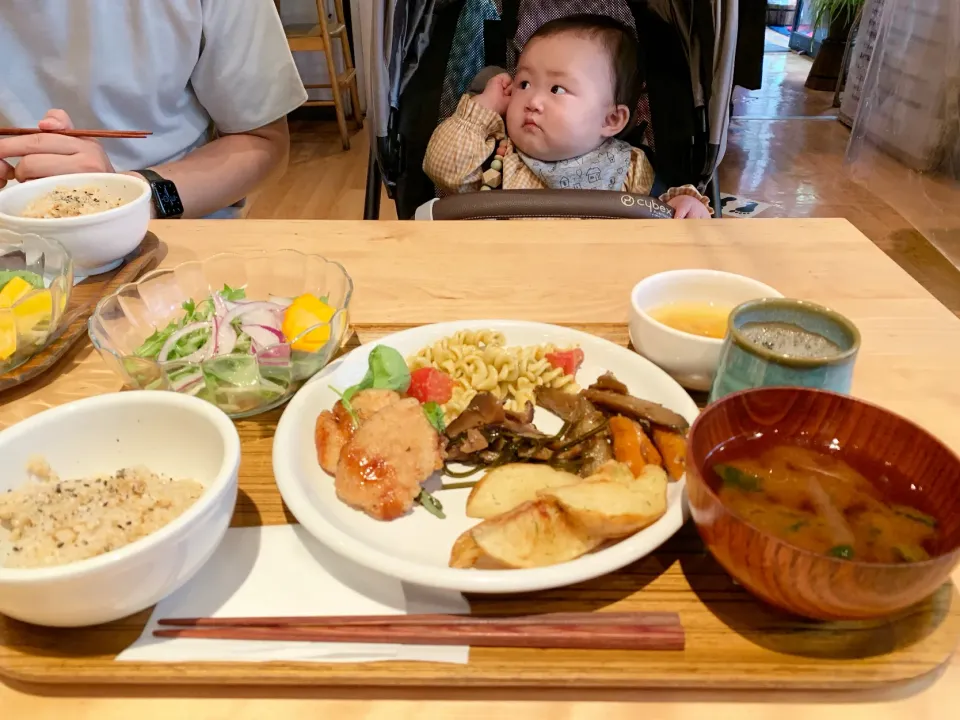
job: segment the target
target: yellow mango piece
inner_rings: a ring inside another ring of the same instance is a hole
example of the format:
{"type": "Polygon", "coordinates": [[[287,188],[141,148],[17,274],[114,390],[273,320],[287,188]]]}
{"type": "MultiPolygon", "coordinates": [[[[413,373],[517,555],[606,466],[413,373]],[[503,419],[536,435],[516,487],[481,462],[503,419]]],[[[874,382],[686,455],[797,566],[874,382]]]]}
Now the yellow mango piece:
{"type": "Polygon", "coordinates": [[[0,310],[0,361],[5,360],[12,356],[15,352],[17,347],[17,335],[16,320],[12,312],[8,309],[0,310]]]}
{"type": "Polygon", "coordinates": [[[12,277],[4,286],[0,292],[0,308],[10,308],[16,302],[34,289],[34,286],[19,277],[12,277]]]}
{"type": "Polygon", "coordinates": [[[42,323],[50,321],[53,309],[52,297],[49,290],[42,290],[21,301],[12,311],[16,318],[16,322],[19,332],[24,333],[29,332],[42,323]]]}
{"type": "MultiPolygon", "coordinates": [[[[296,298],[285,311],[281,329],[288,340],[294,338],[313,326],[330,322],[337,310],[310,293],[296,298]]],[[[292,349],[307,352],[314,352],[322,348],[330,340],[330,329],[328,325],[312,331],[300,338],[291,345],[292,349]]]]}

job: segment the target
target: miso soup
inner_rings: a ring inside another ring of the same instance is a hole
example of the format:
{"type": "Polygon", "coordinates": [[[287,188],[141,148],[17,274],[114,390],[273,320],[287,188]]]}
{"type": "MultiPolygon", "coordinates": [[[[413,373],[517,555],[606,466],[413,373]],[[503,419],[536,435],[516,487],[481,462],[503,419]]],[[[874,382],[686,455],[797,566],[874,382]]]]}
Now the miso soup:
{"type": "Polygon", "coordinates": [[[844,559],[881,563],[920,562],[937,553],[939,530],[936,518],[916,507],[924,501],[922,493],[895,491],[897,487],[910,488],[910,482],[891,483],[890,469],[882,466],[871,470],[877,477],[868,477],[834,454],[788,444],[772,445],[755,440],[715,452],[708,458],[709,482],[727,508],[748,523],[793,545],[816,553],[844,559]]]}

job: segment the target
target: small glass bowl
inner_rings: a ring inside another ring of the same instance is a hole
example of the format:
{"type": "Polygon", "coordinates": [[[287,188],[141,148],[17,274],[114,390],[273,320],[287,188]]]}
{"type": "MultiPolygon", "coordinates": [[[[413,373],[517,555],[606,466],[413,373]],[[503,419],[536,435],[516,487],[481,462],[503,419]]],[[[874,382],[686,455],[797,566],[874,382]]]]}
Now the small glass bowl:
{"type": "Polygon", "coordinates": [[[129,388],[179,391],[200,397],[214,404],[233,418],[249,417],[282,405],[311,377],[328,364],[347,338],[349,305],[354,284],[342,265],[318,255],[309,255],[290,249],[245,254],[225,253],[148,273],[136,282],[124,286],[100,301],[88,324],[90,339],[110,368],[120,376],[129,388]],[[140,356],[136,352],[153,333],[184,317],[184,302],[200,303],[225,286],[245,289],[246,301],[267,300],[271,297],[293,298],[306,293],[325,298],[335,313],[329,321],[305,329],[296,336],[257,352],[236,352],[195,362],[180,360],[164,361],[140,356]],[[306,334],[325,329],[329,338],[319,350],[307,351],[293,348],[306,334]]]}
{"type": "Polygon", "coordinates": [[[0,229],[0,375],[17,368],[32,357],[61,332],[64,313],[70,298],[74,280],[74,267],[70,254],[57,240],[30,233],[20,233],[6,229],[0,229]],[[27,271],[42,278],[43,287],[33,289],[12,303],[1,295],[11,276],[8,271],[27,271]]]}

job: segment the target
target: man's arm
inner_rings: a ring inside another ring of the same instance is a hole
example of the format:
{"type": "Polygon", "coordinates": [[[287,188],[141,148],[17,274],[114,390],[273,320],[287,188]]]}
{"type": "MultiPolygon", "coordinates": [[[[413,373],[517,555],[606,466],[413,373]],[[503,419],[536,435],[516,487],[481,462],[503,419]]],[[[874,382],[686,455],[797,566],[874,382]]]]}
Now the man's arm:
{"type": "Polygon", "coordinates": [[[282,119],[245,133],[223,135],[195,150],[179,160],[150,168],[176,185],[184,207],[184,218],[196,218],[205,216],[236,203],[267,182],[280,176],[286,169],[289,153],[289,134],[286,119],[282,119]]]}
{"type": "MultiPolygon", "coordinates": [[[[236,203],[268,180],[280,175],[285,169],[289,151],[289,135],[285,117],[261,127],[242,133],[223,135],[193,151],[179,160],[151,168],[176,185],[184,206],[184,218],[202,217],[236,203]]],[[[51,110],[39,124],[40,128],[51,132],[0,139],[0,157],[20,157],[19,164],[0,173],[0,188],[11,174],[21,182],[41,177],[82,172],[115,172],[111,162],[97,140],[59,135],[56,131],[74,128],[69,117],[63,110],[51,110]]],[[[133,171],[124,174],[139,176],[133,171]]]]}
{"type": "MultiPolygon", "coordinates": [[[[232,205],[285,167],[289,139],[284,117],[308,98],[294,63],[276,7],[270,0],[204,0],[202,4],[203,45],[190,78],[191,90],[219,132],[217,139],[176,161],[151,168],[177,184],[187,217],[199,217],[232,205]]],[[[112,172],[116,171],[100,143],[90,139],[65,137],[54,132],[71,127],[69,118],[63,110],[51,110],[38,125],[52,133],[0,138],[0,188],[12,177],[22,181],[45,176],[82,172],[112,172]],[[20,158],[16,169],[3,160],[8,158],[20,158]]],[[[147,162],[169,156],[173,150],[166,148],[160,157],[148,155],[147,162]]],[[[185,48],[171,48],[171,52],[192,51],[185,48]]],[[[124,165],[123,171],[139,169],[124,165]]]]}

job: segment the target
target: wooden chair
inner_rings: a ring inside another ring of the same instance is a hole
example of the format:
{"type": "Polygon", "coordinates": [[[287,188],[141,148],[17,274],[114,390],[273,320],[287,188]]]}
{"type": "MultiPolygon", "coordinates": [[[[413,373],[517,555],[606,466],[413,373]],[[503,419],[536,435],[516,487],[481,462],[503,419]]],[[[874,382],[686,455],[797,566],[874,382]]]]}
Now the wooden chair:
{"type": "MultiPolygon", "coordinates": [[[[362,127],[356,71],[351,56],[348,30],[344,18],[342,0],[333,0],[335,16],[333,25],[328,20],[325,0],[316,0],[318,24],[293,24],[284,26],[291,52],[321,52],[325,54],[330,82],[326,84],[305,84],[306,89],[332,89],[332,100],[308,100],[303,106],[333,106],[336,112],[343,148],[348,151],[350,145],[344,106],[344,91],[349,89],[352,108],[352,119],[358,128],[362,127]],[[338,75],[334,52],[334,38],[339,38],[343,58],[344,72],[338,75]]],[[[275,0],[278,12],[280,12],[280,0],[275,0]]]]}

